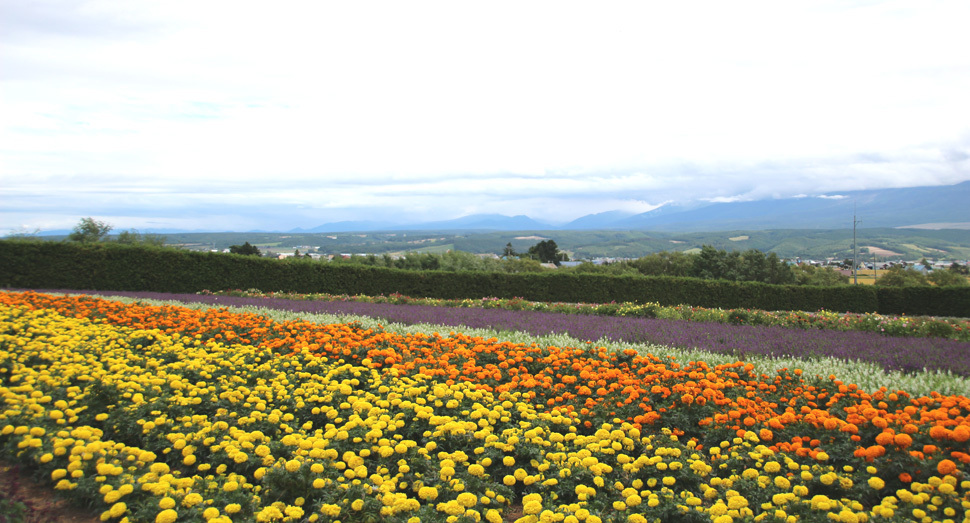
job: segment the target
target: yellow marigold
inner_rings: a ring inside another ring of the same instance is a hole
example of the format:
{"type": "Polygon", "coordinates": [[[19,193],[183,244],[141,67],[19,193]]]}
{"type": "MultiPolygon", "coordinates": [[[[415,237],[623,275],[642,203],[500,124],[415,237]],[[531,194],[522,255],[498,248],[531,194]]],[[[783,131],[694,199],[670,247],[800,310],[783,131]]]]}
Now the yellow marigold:
{"type": "Polygon", "coordinates": [[[418,497],[421,499],[431,501],[435,500],[438,496],[437,488],[433,487],[425,486],[419,489],[418,493],[418,497]]]}
{"type": "Polygon", "coordinates": [[[176,506],[176,502],[173,498],[166,496],[160,500],[158,504],[159,508],[164,509],[172,509],[176,506]]]}
{"type": "Polygon", "coordinates": [[[114,503],[109,510],[109,514],[112,518],[116,518],[120,517],[127,512],[127,508],[126,503],[122,502],[114,503]]]}
{"type": "Polygon", "coordinates": [[[300,461],[293,459],[286,462],[285,467],[288,472],[295,473],[300,469],[301,465],[300,461]]]}
{"type": "Polygon", "coordinates": [[[171,523],[175,522],[178,518],[178,514],[174,509],[169,508],[164,510],[157,514],[155,521],[155,523],[171,523]]]}
{"type": "Polygon", "coordinates": [[[190,493],[183,498],[182,504],[187,507],[191,507],[201,503],[204,501],[202,496],[198,493],[192,492],[194,493],[190,493]]]}

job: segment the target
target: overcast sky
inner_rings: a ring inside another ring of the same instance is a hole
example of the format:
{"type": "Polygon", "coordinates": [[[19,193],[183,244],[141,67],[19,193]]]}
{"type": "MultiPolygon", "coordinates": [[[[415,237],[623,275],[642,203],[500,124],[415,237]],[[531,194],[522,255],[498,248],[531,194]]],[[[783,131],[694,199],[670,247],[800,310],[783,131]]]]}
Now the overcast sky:
{"type": "Polygon", "coordinates": [[[951,184],[970,179],[970,3],[965,0],[786,2],[522,2],[329,2],[0,0],[0,232],[68,228],[87,215],[110,222],[118,229],[282,230],[344,220],[383,219],[431,221],[478,213],[519,214],[559,222],[614,209],[645,212],[667,201],[753,199],[875,188],[951,184]]]}

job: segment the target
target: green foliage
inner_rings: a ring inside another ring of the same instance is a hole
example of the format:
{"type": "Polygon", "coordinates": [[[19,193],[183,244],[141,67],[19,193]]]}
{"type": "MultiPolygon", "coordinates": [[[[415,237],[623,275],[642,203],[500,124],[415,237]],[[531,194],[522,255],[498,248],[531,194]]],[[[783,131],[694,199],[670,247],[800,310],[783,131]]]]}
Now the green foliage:
{"type": "Polygon", "coordinates": [[[15,499],[8,498],[0,491],[0,523],[22,523],[26,521],[27,513],[27,508],[25,504],[15,499]]]}
{"type": "Polygon", "coordinates": [[[677,251],[661,251],[624,263],[634,268],[641,274],[655,276],[671,276],[686,277],[694,275],[693,270],[694,260],[696,256],[677,251]]]}
{"type": "Polygon", "coordinates": [[[748,281],[775,284],[790,284],[795,282],[795,277],[790,267],[779,259],[777,255],[773,253],[766,254],[753,248],[742,252],[717,249],[709,245],[705,245],[697,256],[693,257],[693,263],[689,275],[706,279],[719,279],[735,281],[748,281]]]}
{"type": "Polygon", "coordinates": [[[107,235],[113,227],[113,226],[104,222],[96,220],[90,217],[86,217],[81,219],[67,239],[70,241],[84,243],[93,243],[102,241],[107,235]]]}
{"type": "Polygon", "coordinates": [[[166,244],[166,239],[164,236],[153,234],[142,234],[133,228],[119,233],[115,241],[121,244],[132,245],[142,244],[147,245],[160,247],[166,244]]]}
{"type": "Polygon", "coordinates": [[[253,288],[295,292],[375,295],[396,293],[412,296],[450,299],[479,298],[487,296],[551,302],[627,302],[635,304],[654,303],[666,306],[684,304],[713,308],[780,310],[821,310],[970,317],[970,287],[950,287],[802,286],[658,276],[593,274],[562,271],[529,272],[531,267],[539,270],[537,260],[503,260],[503,264],[517,264],[517,272],[405,270],[352,264],[312,262],[308,260],[286,261],[248,256],[234,256],[110,242],[90,243],[65,243],[0,240],[0,286],[22,288],[122,290],[168,292],[197,292],[207,289],[253,288]]]}
{"type": "Polygon", "coordinates": [[[953,262],[948,268],[948,270],[955,272],[962,275],[966,276],[970,275],[970,266],[966,265],[962,265],[958,262],[953,262]]]}
{"type": "Polygon", "coordinates": [[[795,277],[795,283],[799,285],[828,286],[850,284],[850,277],[830,267],[823,267],[807,264],[800,264],[791,268],[795,277]]]}
{"type": "Polygon", "coordinates": [[[625,262],[596,264],[588,261],[584,261],[573,267],[567,267],[559,269],[560,271],[569,272],[592,274],[621,275],[625,274],[630,275],[639,275],[640,273],[633,267],[625,262]]]}
{"type": "Polygon", "coordinates": [[[948,270],[933,270],[926,278],[931,284],[938,286],[968,286],[970,283],[966,276],[957,271],[946,269],[948,270]]]}
{"type": "Polygon", "coordinates": [[[528,257],[538,260],[543,263],[553,263],[558,266],[561,262],[570,260],[568,255],[560,251],[554,240],[544,240],[530,247],[527,252],[528,257]]]}
{"type": "Polygon", "coordinates": [[[232,245],[229,249],[230,253],[251,256],[261,256],[262,254],[259,248],[250,244],[247,240],[243,245],[232,245]]]}
{"type": "Polygon", "coordinates": [[[511,242],[508,242],[504,248],[501,256],[506,257],[514,257],[518,256],[517,252],[515,250],[512,246],[511,242]]]}
{"type": "Polygon", "coordinates": [[[874,285],[889,287],[927,286],[929,283],[926,276],[921,272],[899,266],[892,266],[879,276],[874,285]]]}

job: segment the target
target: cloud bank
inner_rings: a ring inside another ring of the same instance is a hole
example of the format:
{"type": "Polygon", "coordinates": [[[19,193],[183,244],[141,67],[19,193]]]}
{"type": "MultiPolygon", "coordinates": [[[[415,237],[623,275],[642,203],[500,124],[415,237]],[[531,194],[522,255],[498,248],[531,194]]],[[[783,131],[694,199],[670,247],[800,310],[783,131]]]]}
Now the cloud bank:
{"type": "Polygon", "coordinates": [[[0,230],[68,228],[83,216],[96,216],[123,228],[171,227],[209,230],[286,229],[342,220],[438,220],[476,213],[522,214],[561,223],[586,214],[618,209],[642,213],[666,201],[757,199],[885,187],[950,184],[970,179],[970,58],[964,21],[970,19],[970,3],[932,0],[911,6],[894,2],[822,2],[800,7],[767,1],[728,6],[720,2],[663,6],[624,2],[593,6],[577,2],[458,4],[447,2],[288,3],[281,5],[241,2],[0,1],[0,64],[0,230]]]}

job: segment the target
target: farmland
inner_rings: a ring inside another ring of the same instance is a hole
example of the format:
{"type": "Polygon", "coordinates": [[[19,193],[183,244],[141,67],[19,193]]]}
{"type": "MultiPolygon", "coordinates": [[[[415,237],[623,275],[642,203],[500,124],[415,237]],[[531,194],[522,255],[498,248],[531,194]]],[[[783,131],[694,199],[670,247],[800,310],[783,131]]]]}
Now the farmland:
{"type": "MultiPolygon", "coordinates": [[[[354,253],[373,254],[412,252],[438,252],[449,249],[473,253],[501,254],[508,243],[517,251],[524,252],[541,239],[552,239],[575,260],[602,257],[635,258],[662,251],[686,251],[708,245],[721,249],[734,250],[756,249],[786,258],[820,259],[833,258],[839,260],[853,257],[851,228],[841,230],[792,229],[780,230],[701,232],[678,232],[595,230],[498,231],[379,231],[324,233],[293,232],[289,233],[262,232],[236,233],[172,233],[166,235],[167,243],[194,250],[227,249],[232,245],[247,241],[267,251],[292,252],[296,249],[324,254],[354,253]]],[[[867,259],[874,253],[880,261],[900,259],[917,261],[923,257],[964,261],[970,257],[970,240],[965,230],[948,229],[940,230],[865,228],[858,232],[859,245],[873,248],[867,259]]],[[[52,236],[47,238],[55,241],[64,237],[52,236]]],[[[865,255],[870,249],[859,249],[865,255]]]]}
{"type": "Polygon", "coordinates": [[[396,326],[363,318],[312,316],[308,313],[163,305],[25,293],[2,293],[0,381],[6,409],[0,415],[0,451],[5,458],[36,466],[60,494],[98,506],[105,521],[656,521],[962,521],[970,505],[965,471],[970,459],[970,404],[961,374],[893,367],[878,362],[867,381],[845,378],[867,363],[842,361],[820,352],[803,361],[794,356],[699,353],[621,340],[585,340],[552,333],[544,338],[417,325],[396,326]]]}

